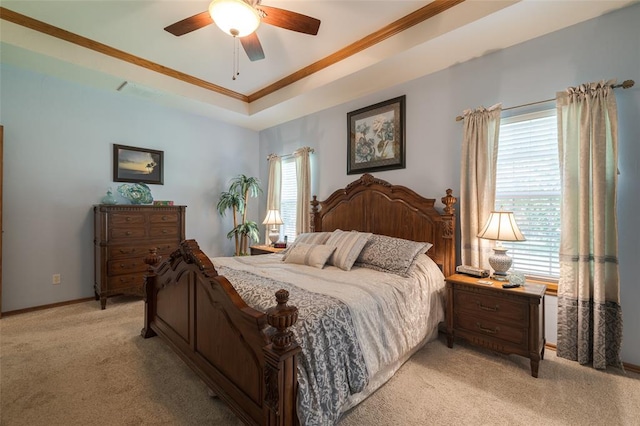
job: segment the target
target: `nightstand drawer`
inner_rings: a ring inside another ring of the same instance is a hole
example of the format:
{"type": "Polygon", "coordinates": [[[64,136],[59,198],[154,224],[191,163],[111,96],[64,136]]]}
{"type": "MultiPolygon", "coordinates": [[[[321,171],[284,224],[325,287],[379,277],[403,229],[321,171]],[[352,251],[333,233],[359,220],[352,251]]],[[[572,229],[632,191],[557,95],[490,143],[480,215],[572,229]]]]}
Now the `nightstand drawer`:
{"type": "Polygon", "coordinates": [[[490,320],[485,318],[476,318],[466,315],[456,315],[454,325],[458,330],[465,330],[477,334],[485,335],[493,339],[499,339],[520,346],[527,344],[527,329],[523,328],[521,324],[514,324],[512,325],[490,320]]]}
{"type": "Polygon", "coordinates": [[[462,311],[466,311],[472,316],[476,316],[489,317],[494,320],[513,321],[526,325],[528,320],[528,304],[523,303],[503,297],[495,297],[483,293],[469,292],[457,289],[454,293],[454,306],[456,312],[462,311]]]}

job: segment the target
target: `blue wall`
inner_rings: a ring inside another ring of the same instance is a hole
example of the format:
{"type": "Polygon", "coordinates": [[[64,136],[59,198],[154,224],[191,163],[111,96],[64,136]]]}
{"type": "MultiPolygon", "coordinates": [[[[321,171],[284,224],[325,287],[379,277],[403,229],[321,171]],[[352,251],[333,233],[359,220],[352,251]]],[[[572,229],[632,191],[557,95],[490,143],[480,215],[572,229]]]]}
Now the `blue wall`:
{"type": "Polygon", "coordinates": [[[258,136],[256,132],[156,105],[146,100],[114,91],[99,90],[3,64],[0,69],[2,94],[0,105],[0,122],[4,127],[3,277],[2,312],[93,296],[93,226],[92,205],[100,202],[109,187],[116,189],[118,184],[112,182],[112,143],[165,151],[164,185],[150,185],[154,199],[171,200],[187,206],[186,235],[195,239],[209,255],[230,255],[233,251],[232,243],[224,236],[232,228],[231,217],[221,219],[215,210],[219,193],[228,187],[229,179],[241,173],[255,176],[259,173],[257,152],[258,136]],[[52,274],[61,274],[61,285],[52,285],[52,274]]]}

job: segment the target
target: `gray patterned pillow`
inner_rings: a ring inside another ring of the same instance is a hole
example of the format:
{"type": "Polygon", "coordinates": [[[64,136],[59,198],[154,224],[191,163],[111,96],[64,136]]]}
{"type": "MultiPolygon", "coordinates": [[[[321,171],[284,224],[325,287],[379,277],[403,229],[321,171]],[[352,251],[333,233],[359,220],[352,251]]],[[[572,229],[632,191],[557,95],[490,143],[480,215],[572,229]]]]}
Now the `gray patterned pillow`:
{"type": "Polygon", "coordinates": [[[324,245],[317,245],[302,243],[297,243],[290,251],[285,261],[287,263],[301,264],[322,269],[330,256],[334,251],[336,247],[324,245]]]}
{"type": "Polygon", "coordinates": [[[301,243],[318,245],[326,243],[332,232],[316,232],[314,233],[305,233],[299,234],[291,244],[282,252],[283,256],[283,261],[285,261],[290,252],[296,244],[301,243]]]}
{"type": "Polygon", "coordinates": [[[364,233],[355,231],[347,232],[340,230],[334,230],[325,244],[335,247],[335,251],[329,259],[327,263],[335,266],[346,271],[350,270],[367,242],[372,235],[371,233],[364,233]]]}
{"type": "Polygon", "coordinates": [[[430,243],[413,241],[375,234],[370,238],[358,257],[355,265],[380,271],[393,273],[404,277],[408,276],[418,257],[429,250],[433,245],[430,243]]]}

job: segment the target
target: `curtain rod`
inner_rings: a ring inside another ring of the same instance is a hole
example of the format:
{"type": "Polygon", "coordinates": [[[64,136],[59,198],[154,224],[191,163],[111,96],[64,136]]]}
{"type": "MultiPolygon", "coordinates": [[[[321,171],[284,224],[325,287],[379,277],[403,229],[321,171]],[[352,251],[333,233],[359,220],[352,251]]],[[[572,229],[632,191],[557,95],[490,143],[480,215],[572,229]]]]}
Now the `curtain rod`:
{"type": "MultiPolygon", "coordinates": [[[[272,153],[267,156],[267,161],[269,161],[270,157],[275,155],[276,156],[280,157],[282,159],[288,159],[294,156],[295,155],[295,151],[294,153],[290,154],[279,156],[276,154],[272,153]]],[[[299,149],[309,148],[309,153],[313,153],[316,151],[312,148],[308,147],[303,147],[299,149]]]]}
{"type": "MultiPolygon", "coordinates": [[[[538,101],[520,105],[519,105],[501,109],[504,111],[525,107],[544,103],[549,102],[556,100],[555,96],[554,98],[538,101]]],[[[634,80],[625,80],[623,83],[610,86],[613,88],[618,88],[622,87],[623,89],[627,89],[633,87],[635,83],[634,80]]],[[[465,118],[462,116],[457,116],[455,121],[461,121],[465,118]]]]}

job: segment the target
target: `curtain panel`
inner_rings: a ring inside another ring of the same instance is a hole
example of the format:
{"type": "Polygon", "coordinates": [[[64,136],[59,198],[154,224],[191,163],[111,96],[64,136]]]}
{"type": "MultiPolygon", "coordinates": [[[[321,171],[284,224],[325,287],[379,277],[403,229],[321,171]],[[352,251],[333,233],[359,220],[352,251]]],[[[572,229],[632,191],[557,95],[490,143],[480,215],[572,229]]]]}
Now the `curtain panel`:
{"type": "Polygon", "coordinates": [[[557,352],[559,356],[585,364],[592,362],[594,368],[603,369],[608,365],[622,367],[620,352],[622,337],[622,316],[619,291],[617,225],[616,207],[618,147],[616,102],[611,82],[602,81],[570,88],[557,94],[558,139],[562,192],[561,217],[560,274],[558,289],[558,331],[557,352]]]}
{"type": "MultiPolygon", "coordinates": [[[[275,154],[271,154],[268,156],[269,168],[269,172],[267,192],[267,210],[276,210],[280,211],[281,203],[280,204],[281,196],[282,168],[281,157],[275,154]]],[[[269,230],[267,226],[265,230],[265,245],[269,245],[271,242],[269,238],[269,230]]]]}
{"type": "Polygon", "coordinates": [[[311,177],[310,154],[315,151],[309,147],[303,147],[294,152],[296,164],[297,190],[296,230],[296,234],[306,233],[310,231],[310,211],[311,189],[311,177]]]}
{"type": "Polygon", "coordinates": [[[492,252],[493,243],[487,240],[479,239],[477,235],[485,224],[495,204],[496,169],[498,150],[498,142],[500,125],[501,103],[488,108],[480,107],[474,110],[465,110],[463,114],[463,142],[462,146],[460,206],[461,242],[461,264],[490,269],[488,259],[492,252]]]}

